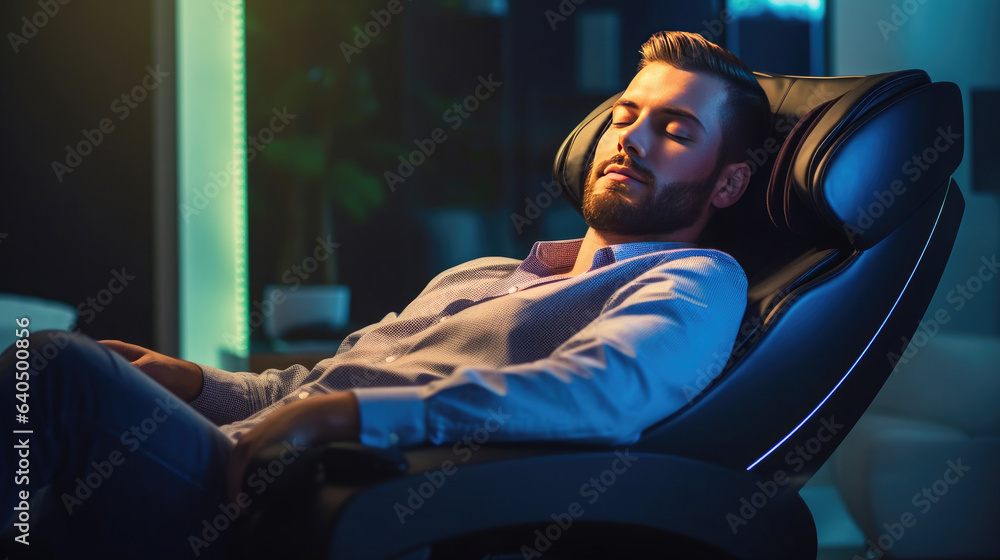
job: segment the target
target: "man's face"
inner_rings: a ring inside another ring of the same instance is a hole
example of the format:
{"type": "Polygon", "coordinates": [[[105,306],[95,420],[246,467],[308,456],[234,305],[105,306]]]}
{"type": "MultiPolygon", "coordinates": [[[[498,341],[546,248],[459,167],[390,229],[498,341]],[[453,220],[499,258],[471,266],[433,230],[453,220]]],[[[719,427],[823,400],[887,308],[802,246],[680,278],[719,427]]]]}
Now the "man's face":
{"type": "Polygon", "coordinates": [[[718,78],[677,69],[665,63],[650,63],[638,73],[613,108],[611,125],[599,141],[584,190],[583,212],[587,225],[599,231],[624,235],[642,235],[672,233],[691,226],[706,212],[719,178],[718,153],[722,138],[721,112],[726,99],[724,84],[718,78]]]}

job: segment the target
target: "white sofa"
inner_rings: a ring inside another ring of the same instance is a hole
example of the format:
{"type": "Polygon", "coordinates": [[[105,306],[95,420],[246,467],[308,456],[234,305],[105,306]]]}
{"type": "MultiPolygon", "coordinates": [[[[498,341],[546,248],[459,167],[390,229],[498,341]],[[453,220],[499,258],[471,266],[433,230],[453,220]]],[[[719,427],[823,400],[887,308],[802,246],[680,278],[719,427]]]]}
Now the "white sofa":
{"type": "Polygon", "coordinates": [[[15,320],[25,317],[29,319],[29,332],[34,332],[51,329],[60,330],[69,330],[75,325],[77,318],[77,311],[68,304],[34,297],[15,294],[0,293],[0,352],[18,339],[15,333],[16,324],[15,320]]]}
{"type": "Polygon", "coordinates": [[[1000,338],[941,333],[925,338],[917,337],[908,353],[914,352],[906,363],[899,363],[875,401],[832,458],[833,476],[849,510],[865,534],[872,557],[899,558],[1000,558],[1000,338]]]}

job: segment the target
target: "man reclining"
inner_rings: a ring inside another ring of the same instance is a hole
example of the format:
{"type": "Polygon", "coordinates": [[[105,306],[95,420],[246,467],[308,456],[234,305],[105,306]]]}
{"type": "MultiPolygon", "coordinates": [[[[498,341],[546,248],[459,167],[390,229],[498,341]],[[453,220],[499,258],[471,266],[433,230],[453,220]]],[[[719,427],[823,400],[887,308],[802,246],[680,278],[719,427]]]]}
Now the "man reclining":
{"type": "MultiPolygon", "coordinates": [[[[24,428],[30,437],[32,506],[39,516],[33,539],[55,536],[79,550],[99,549],[107,558],[141,551],[142,558],[212,556],[225,553],[225,536],[210,544],[200,540],[203,520],[218,514],[220,504],[237,503],[249,457],[270,444],[304,445],[341,439],[381,447],[452,443],[485,426],[492,441],[552,440],[611,444],[630,444],[647,427],[686,404],[695,376],[729,355],[745,307],[747,278],[730,255],[694,244],[715,209],[730,206],[742,196],[751,175],[744,156],[767,131],[770,116],[766,96],[747,67],[732,54],[692,33],[658,33],[642,46],[640,69],[614,107],[611,125],[600,139],[583,195],[583,214],[589,228],[582,240],[537,242],[525,260],[481,258],[440,273],[404,310],[347,337],[336,354],[310,369],[300,366],[258,374],[229,372],[176,359],[130,344],[43,332],[30,338],[32,352],[61,337],[62,350],[31,378],[30,424],[15,424],[11,413],[4,416],[7,433],[24,428]]],[[[12,407],[16,371],[13,347],[0,360],[4,399],[12,407]]],[[[3,480],[12,480],[19,461],[8,445],[0,465],[3,480]]],[[[2,506],[8,516],[22,500],[5,481],[2,506]]]]}

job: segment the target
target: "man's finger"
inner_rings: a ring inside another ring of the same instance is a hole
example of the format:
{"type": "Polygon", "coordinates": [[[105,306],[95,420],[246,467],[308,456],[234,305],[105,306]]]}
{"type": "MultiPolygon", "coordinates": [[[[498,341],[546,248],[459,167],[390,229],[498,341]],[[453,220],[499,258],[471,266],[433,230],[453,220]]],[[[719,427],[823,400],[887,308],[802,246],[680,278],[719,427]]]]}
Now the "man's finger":
{"type": "Polygon", "coordinates": [[[131,362],[136,360],[149,353],[149,350],[137,345],[127,343],[117,340],[100,340],[98,343],[119,354],[127,360],[131,362]]]}

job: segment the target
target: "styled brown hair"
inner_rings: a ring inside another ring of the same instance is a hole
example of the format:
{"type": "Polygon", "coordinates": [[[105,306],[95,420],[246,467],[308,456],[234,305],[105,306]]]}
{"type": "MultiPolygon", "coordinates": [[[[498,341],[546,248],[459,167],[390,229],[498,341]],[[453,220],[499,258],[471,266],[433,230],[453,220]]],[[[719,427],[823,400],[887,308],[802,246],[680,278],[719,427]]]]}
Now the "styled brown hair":
{"type": "Polygon", "coordinates": [[[707,40],[699,34],[675,31],[662,31],[654,34],[640,49],[642,56],[638,67],[639,71],[652,62],[663,62],[681,70],[706,74],[717,77],[725,83],[727,96],[721,119],[729,128],[724,131],[719,153],[718,167],[724,164],[745,161],[750,150],[763,142],[770,128],[771,113],[768,98],[751,71],[744,62],[731,52],[707,40]]]}

